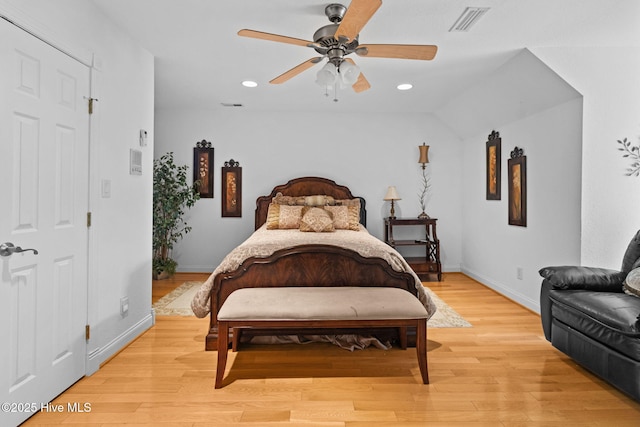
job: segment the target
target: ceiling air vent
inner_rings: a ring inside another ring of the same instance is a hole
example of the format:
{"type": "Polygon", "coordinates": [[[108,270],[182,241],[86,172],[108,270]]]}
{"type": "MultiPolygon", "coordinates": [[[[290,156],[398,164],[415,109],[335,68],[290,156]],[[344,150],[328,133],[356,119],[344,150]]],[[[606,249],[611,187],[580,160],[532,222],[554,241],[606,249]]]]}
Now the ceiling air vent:
{"type": "Polygon", "coordinates": [[[225,107],[243,107],[243,104],[239,103],[224,103],[224,102],[220,104],[225,107]]]}
{"type": "Polygon", "coordinates": [[[467,7],[449,30],[449,32],[468,32],[473,25],[491,8],[485,7],[467,7]]]}

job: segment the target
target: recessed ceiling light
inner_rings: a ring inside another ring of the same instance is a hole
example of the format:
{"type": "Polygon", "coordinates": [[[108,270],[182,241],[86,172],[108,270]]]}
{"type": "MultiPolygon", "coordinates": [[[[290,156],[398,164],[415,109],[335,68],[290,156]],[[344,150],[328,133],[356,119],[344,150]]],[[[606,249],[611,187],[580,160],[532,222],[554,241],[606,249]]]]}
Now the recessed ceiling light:
{"type": "Polygon", "coordinates": [[[408,83],[403,83],[405,84],[399,84],[397,87],[398,90],[402,90],[403,91],[412,89],[413,85],[408,83]]]}
{"type": "Polygon", "coordinates": [[[246,80],[242,82],[242,84],[243,86],[252,88],[257,86],[258,85],[257,82],[249,80],[246,80]]]}

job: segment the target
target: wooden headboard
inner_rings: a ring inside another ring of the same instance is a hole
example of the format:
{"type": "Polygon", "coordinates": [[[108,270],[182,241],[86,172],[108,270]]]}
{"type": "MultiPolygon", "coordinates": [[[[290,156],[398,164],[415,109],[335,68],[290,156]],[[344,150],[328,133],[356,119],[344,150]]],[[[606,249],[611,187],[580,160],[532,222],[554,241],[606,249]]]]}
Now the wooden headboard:
{"type": "Polygon", "coordinates": [[[359,198],[361,206],[360,213],[360,223],[366,226],[366,201],[361,197],[354,197],[348,187],[336,184],[333,180],[319,177],[303,177],[290,180],[285,184],[275,186],[269,195],[261,196],[256,200],[255,221],[255,229],[261,227],[266,221],[269,205],[278,192],[286,196],[328,195],[338,199],[350,199],[359,198]]]}

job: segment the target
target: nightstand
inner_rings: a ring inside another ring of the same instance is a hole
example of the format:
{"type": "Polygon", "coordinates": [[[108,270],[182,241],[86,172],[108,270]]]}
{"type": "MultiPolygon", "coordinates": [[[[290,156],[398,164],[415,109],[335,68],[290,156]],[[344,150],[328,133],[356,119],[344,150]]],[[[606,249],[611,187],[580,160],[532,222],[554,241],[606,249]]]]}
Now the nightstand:
{"type": "Polygon", "coordinates": [[[424,246],[424,256],[404,256],[405,260],[421,279],[428,279],[429,275],[436,274],[439,282],[442,280],[442,271],[440,259],[440,249],[439,242],[436,231],[436,225],[437,219],[433,218],[384,218],[385,226],[385,242],[400,252],[402,247],[419,246],[424,246]],[[416,226],[422,229],[419,236],[416,231],[416,239],[407,239],[398,240],[394,239],[394,227],[399,227],[401,226],[416,226]]]}

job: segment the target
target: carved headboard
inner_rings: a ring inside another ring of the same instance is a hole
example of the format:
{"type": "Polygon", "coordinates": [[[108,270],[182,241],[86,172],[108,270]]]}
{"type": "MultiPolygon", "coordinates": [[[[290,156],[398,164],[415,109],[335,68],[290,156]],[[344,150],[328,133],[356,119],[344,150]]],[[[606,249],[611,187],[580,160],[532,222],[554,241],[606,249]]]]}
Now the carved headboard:
{"type": "Polygon", "coordinates": [[[269,205],[278,192],[286,196],[326,195],[334,197],[336,199],[352,199],[356,198],[360,199],[361,208],[360,211],[360,223],[366,227],[366,201],[361,197],[354,197],[348,187],[336,184],[333,180],[319,177],[303,177],[290,180],[285,184],[275,186],[269,195],[261,196],[256,200],[255,221],[255,229],[259,228],[266,222],[269,205]]]}

